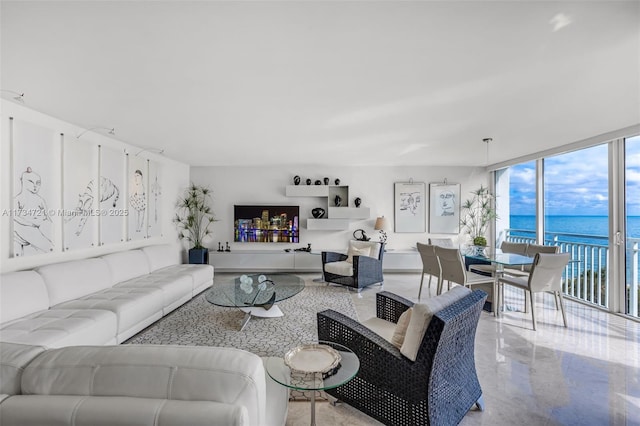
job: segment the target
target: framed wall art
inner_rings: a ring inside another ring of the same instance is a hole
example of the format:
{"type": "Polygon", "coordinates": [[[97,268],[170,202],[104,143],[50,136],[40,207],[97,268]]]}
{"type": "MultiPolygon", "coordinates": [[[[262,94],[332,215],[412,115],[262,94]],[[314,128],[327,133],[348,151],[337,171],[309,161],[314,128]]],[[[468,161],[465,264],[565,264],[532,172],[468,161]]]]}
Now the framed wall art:
{"type": "Polygon", "coordinates": [[[426,200],[425,196],[426,190],[426,184],[422,182],[410,182],[406,183],[400,182],[395,183],[395,232],[417,233],[426,232],[426,200]]]}
{"type": "Polygon", "coordinates": [[[429,233],[438,234],[458,234],[460,226],[460,184],[438,183],[429,183],[430,200],[429,233]]]}

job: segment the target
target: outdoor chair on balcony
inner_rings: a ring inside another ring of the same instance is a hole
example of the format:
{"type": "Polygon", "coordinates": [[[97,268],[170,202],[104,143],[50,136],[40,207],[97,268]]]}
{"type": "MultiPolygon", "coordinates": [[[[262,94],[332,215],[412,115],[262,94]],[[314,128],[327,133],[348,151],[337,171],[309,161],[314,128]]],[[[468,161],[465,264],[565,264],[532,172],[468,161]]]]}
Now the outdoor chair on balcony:
{"type": "Polygon", "coordinates": [[[419,301],[421,298],[421,293],[425,274],[429,275],[428,287],[431,288],[431,282],[433,277],[435,276],[437,280],[436,286],[440,289],[441,270],[439,262],[435,252],[435,247],[430,244],[424,244],[417,242],[416,246],[421,258],[423,268],[422,272],[418,297],[419,301]]]}
{"type": "Polygon", "coordinates": [[[424,304],[416,304],[397,295],[384,291],[376,294],[377,317],[361,323],[336,311],[328,310],[318,313],[318,339],[346,345],[359,357],[360,368],[355,378],[343,385],[325,392],[387,425],[457,425],[474,405],[483,410],[482,392],[475,368],[474,345],[477,326],[487,294],[480,290],[473,291],[457,285],[453,290],[442,295],[426,299],[424,304]]]}
{"type": "Polygon", "coordinates": [[[324,281],[339,284],[357,289],[359,291],[368,286],[377,283],[382,284],[384,279],[383,276],[382,266],[384,251],[384,244],[379,242],[365,241],[355,241],[349,241],[349,247],[346,255],[341,253],[322,251],[322,262],[324,281]]]}
{"type": "Polygon", "coordinates": [[[530,274],[526,277],[517,277],[505,276],[498,279],[498,293],[501,306],[504,305],[504,286],[505,284],[520,288],[525,290],[525,305],[528,293],[533,325],[533,329],[536,330],[536,321],[535,312],[534,293],[543,292],[549,292],[554,294],[554,299],[556,303],[556,309],[559,305],[563,318],[564,326],[567,327],[567,322],[562,292],[562,275],[563,271],[570,259],[570,253],[536,253],[530,274]]]}

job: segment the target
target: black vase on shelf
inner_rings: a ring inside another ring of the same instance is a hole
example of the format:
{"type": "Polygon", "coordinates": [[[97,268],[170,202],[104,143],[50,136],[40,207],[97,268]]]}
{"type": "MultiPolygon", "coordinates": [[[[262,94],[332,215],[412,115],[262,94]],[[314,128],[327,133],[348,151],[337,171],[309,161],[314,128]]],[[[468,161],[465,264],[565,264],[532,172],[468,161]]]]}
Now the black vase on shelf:
{"type": "Polygon", "coordinates": [[[322,183],[322,181],[320,180],[316,180],[315,183],[315,185],[321,185],[322,183]]]}
{"type": "Polygon", "coordinates": [[[338,178],[336,178],[335,181],[334,180],[336,186],[340,185],[340,179],[338,178]]]}
{"type": "Polygon", "coordinates": [[[356,207],[360,207],[361,203],[361,198],[357,197],[354,199],[354,203],[356,207]]]}
{"type": "Polygon", "coordinates": [[[324,185],[329,185],[330,179],[328,177],[324,177],[324,185]]]}
{"type": "Polygon", "coordinates": [[[338,195],[336,195],[334,199],[334,203],[336,207],[340,207],[341,206],[342,198],[338,195]]]}
{"type": "Polygon", "coordinates": [[[325,213],[325,209],[324,209],[320,207],[315,207],[317,208],[312,209],[312,214],[314,218],[319,219],[324,217],[325,213]]]}
{"type": "Polygon", "coordinates": [[[312,181],[309,177],[307,180],[306,178],[306,183],[307,185],[311,185],[312,183],[312,181]]]}
{"type": "Polygon", "coordinates": [[[294,180],[294,185],[299,185],[301,180],[300,176],[296,175],[293,180],[294,180]]]}

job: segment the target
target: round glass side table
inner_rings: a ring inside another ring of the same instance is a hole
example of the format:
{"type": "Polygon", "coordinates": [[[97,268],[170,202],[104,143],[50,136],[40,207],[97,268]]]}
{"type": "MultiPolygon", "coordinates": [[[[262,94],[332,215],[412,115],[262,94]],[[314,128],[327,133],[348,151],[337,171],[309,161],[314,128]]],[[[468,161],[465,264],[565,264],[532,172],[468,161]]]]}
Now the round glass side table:
{"type": "Polygon", "coordinates": [[[340,356],[340,362],[338,367],[327,373],[315,372],[307,372],[291,371],[291,379],[290,383],[283,382],[277,373],[282,369],[282,358],[269,358],[266,364],[266,370],[268,375],[276,382],[291,389],[303,391],[311,391],[311,426],[316,426],[315,413],[315,391],[320,391],[335,388],[344,384],[353,379],[359,370],[360,364],[359,360],[356,354],[348,348],[342,345],[336,343],[325,341],[315,341],[300,346],[303,347],[317,345],[325,345],[334,349],[340,356]]]}

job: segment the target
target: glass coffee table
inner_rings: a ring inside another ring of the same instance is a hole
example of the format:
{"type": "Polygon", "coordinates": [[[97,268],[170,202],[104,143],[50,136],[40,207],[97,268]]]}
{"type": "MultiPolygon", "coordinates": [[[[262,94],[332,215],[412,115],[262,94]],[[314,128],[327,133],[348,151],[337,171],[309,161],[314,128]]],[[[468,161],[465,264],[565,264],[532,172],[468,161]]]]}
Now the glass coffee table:
{"type": "Polygon", "coordinates": [[[219,306],[240,308],[246,314],[241,325],[241,332],[253,316],[264,317],[279,317],[284,315],[275,303],[287,299],[301,292],[305,287],[303,279],[295,275],[283,273],[258,273],[256,274],[245,274],[220,280],[216,279],[213,285],[205,294],[205,298],[209,303],[219,306]]]}
{"type": "Polygon", "coordinates": [[[267,374],[276,382],[291,389],[303,391],[311,391],[311,426],[315,426],[315,392],[335,388],[348,382],[354,378],[360,369],[360,362],[356,354],[348,348],[336,343],[325,341],[317,341],[301,345],[289,351],[284,358],[269,357],[265,363],[267,374]],[[291,368],[291,377],[290,382],[283,381],[279,374],[282,369],[283,362],[291,368]],[[327,365],[327,368],[318,368],[322,371],[317,371],[312,367],[315,365],[327,365]]]}

